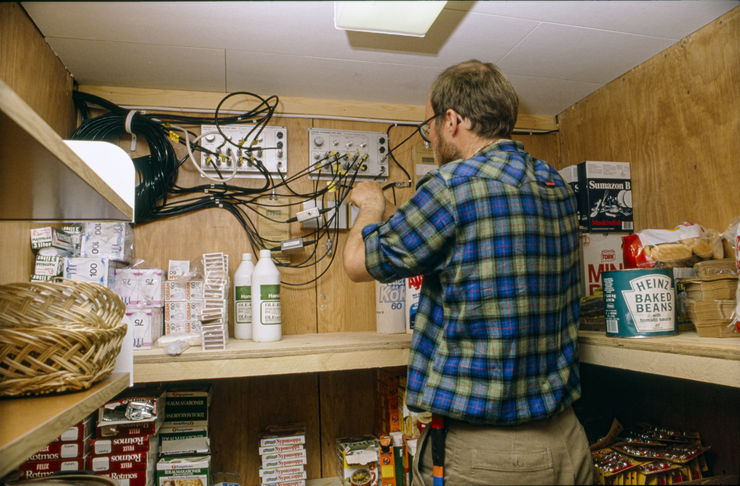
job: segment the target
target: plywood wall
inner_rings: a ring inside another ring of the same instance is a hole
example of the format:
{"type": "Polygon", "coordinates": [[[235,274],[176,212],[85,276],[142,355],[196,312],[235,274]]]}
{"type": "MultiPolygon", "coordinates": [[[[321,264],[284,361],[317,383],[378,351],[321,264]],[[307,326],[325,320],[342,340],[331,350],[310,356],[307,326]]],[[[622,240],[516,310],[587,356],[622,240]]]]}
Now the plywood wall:
{"type": "Polygon", "coordinates": [[[72,77],[46,43],[43,37],[17,2],[1,2],[0,7],[0,78],[25,100],[62,138],[68,138],[75,126],[75,112],[71,96],[73,85],[72,77]]]}
{"type": "Polygon", "coordinates": [[[635,229],[670,228],[684,221],[694,221],[723,232],[733,217],[740,216],[740,115],[740,6],[612,82],[559,115],[562,162],[567,165],[586,160],[629,161],[631,165],[635,229]]]}
{"type": "MultiPolygon", "coordinates": [[[[15,91],[63,138],[68,137],[75,128],[75,111],[71,96],[73,84],[72,78],[20,6],[14,2],[0,2],[0,78],[15,91]]],[[[27,233],[33,224],[27,222],[0,222],[0,253],[4,259],[0,273],[0,284],[18,281],[27,281],[32,270],[33,258],[27,233]]],[[[4,163],[13,163],[13,161],[0,161],[4,163]]]]}

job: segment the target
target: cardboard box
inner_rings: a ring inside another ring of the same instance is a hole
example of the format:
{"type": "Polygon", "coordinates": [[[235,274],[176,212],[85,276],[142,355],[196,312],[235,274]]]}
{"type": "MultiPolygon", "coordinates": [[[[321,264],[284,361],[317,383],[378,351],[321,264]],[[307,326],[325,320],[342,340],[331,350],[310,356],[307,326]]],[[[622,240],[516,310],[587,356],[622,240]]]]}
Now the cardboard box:
{"type": "Polygon", "coordinates": [[[183,438],[166,440],[161,442],[160,451],[160,455],[164,457],[169,456],[198,455],[210,455],[210,442],[208,437],[191,437],[187,438],[183,438]]]}
{"type": "Polygon", "coordinates": [[[368,435],[361,435],[348,437],[338,438],[336,442],[337,472],[344,486],[350,486],[350,484],[365,484],[369,486],[378,486],[380,481],[379,474],[378,452],[379,446],[378,440],[374,436],[368,435]]]}
{"type": "Polygon", "coordinates": [[[32,249],[36,250],[47,247],[52,247],[62,250],[71,254],[74,250],[74,244],[70,235],[53,227],[47,226],[49,227],[34,228],[30,230],[31,242],[32,249]]]}
{"type": "Polygon", "coordinates": [[[120,486],[150,486],[153,482],[153,468],[148,468],[145,470],[140,470],[120,472],[110,471],[112,472],[96,473],[99,476],[109,477],[117,480],[120,486]]]}
{"type": "Polygon", "coordinates": [[[633,230],[632,190],[631,186],[630,167],[628,162],[585,161],[578,164],[578,183],[579,191],[578,198],[580,219],[579,224],[586,232],[605,232],[614,231],[629,232],[633,230]]]}
{"type": "Polygon", "coordinates": [[[81,441],[67,442],[55,441],[48,444],[26,460],[30,461],[43,461],[65,459],[81,458],[87,455],[89,452],[90,441],[86,440],[79,440],[81,441]]]}
{"type": "Polygon", "coordinates": [[[146,451],[123,453],[117,453],[99,456],[91,456],[88,460],[88,469],[97,472],[120,472],[134,470],[145,470],[150,466],[152,461],[156,461],[157,451],[146,451]]]}
{"type": "Polygon", "coordinates": [[[186,423],[192,425],[202,425],[207,426],[208,422],[208,410],[210,402],[210,395],[208,390],[171,390],[166,392],[165,422],[172,423],[186,423]]]}
{"type": "Polygon", "coordinates": [[[582,296],[588,296],[593,295],[595,290],[601,288],[601,276],[603,272],[619,270],[624,269],[622,246],[622,237],[629,233],[581,233],[580,238],[582,273],[582,296]]]}
{"type": "Polygon", "coordinates": [[[97,416],[97,412],[93,413],[78,423],[68,429],[55,440],[58,442],[72,442],[85,440],[93,435],[95,428],[95,421],[97,416]]]}
{"type": "Polygon", "coordinates": [[[35,461],[25,461],[19,468],[23,478],[36,478],[45,476],[62,471],[76,471],[85,469],[86,457],[80,458],[72,458],[51,460],[35,461]]]}
{"type": "Polygon", "coordinates": [[[419,275],[419,276],[410,277],[405,279],[406,284],[405,297],[405,308],[406,330],[407,333],[412,333],[414,328],[416,315],[418,307],[423,279],[423,276],[419,275]]]}
{"type": "MultiPolygon", "coordinates": [[[[580,192],[579,188],[578,171],[578,165],[570,165],[558,171],[562,178],[564,182],[570,186],[572,190],[575,197],[576,203],[578,204],[580,192]]],[[[577,207],[577,213],[578,221],[581,222],[580,207],[577,207]]]]}
{"type": "Polygon", "coordinates": [[[166,486],[178,480],[191,480],[193,484],[198,484],[197,481],[200,481],[200,485],[207,486],[210,484],[210,456],[189,456],[185,457],[166,457],[162,458],[157,462],[156,469],[156,484],[159,486],[166,486]]]}
{"type": "Polygon", "coordinates": [[[90,445],[93,454],[98,455],[117,454],[135,452],[147,452],[150,448],[150,436],[146,435],[140,436],[124,437],[109,439],[92,439],[90,445]]]}

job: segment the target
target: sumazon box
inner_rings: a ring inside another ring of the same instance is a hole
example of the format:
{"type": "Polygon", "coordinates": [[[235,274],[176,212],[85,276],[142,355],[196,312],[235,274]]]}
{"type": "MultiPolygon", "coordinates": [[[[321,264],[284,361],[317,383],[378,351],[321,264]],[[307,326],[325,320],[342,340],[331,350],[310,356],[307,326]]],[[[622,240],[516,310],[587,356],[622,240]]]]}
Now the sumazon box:
{"type": "Polygon", "coordinates": [[[577,165],[578,173],[578,191],[576,195],[578,202],[579,223],[584,230],[590,232],[629,232],[633,230],[632,191],[629,162],[584,161],[577,165]]]}

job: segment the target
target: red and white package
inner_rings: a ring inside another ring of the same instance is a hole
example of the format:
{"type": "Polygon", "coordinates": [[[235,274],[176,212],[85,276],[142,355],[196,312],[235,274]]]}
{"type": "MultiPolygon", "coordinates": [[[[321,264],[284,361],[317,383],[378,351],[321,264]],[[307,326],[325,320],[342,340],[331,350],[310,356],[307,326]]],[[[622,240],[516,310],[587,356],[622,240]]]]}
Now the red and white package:
{"type": "Polygon", "coordinates": [[[109,477],[117,480],[121,486],[149,486],[151,484],[151,470],[133,470],[135,471],[119,472],[96,473],[97,476],[109,477]]]}
{"type": "Polygon", "coordinates": [[[98,472],[118,472],[136,470],[145,470],[149,466],[150,456],[150,452],[135,452],[131,453],[114,454],[102,456],[91,456],[88,461],[88,468],[93,471],[98,472]]]}
{"type": "Polygon", "coordinates": [[[21,464],[20,468],[23,478],[36,478],[45,476],[62,471],[80,471],[85,469],[85,458],[62,459],[39,461],[28,461],[21,464]]]}
{"type": "Polygon", "coordinates": [[[142,436],[121,437],[109,439],[91,439],[91,450],[94,455],[98,455],[117,454],[135,452],[145,452],[149,450],[150,444],[149,435],[140,435],[142,436]]]}
{"type": "Polygon", "coordinates": [[[79,458],[86,456],[89,449],[89,441],[84,441],[66,442],[54,441],[38,451],[32,456],[28,458],[28,461],[40,461],[64,459],[79,458]]]}

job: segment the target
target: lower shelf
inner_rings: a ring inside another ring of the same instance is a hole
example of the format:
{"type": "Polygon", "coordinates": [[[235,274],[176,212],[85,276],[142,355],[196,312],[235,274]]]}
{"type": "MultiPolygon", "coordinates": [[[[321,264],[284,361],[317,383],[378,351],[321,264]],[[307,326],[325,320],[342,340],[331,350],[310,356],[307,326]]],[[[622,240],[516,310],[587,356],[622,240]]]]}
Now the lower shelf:
{"type": "Polygon", "coordinates": [[[6,474],[48,443],[54,440],[71,426],[79,422],[122,391],[127,388],[129,381],[129,373],[116,373],[87,390],[71,393],[25,398],[10,398],[0,399],[0,478],[6,474]]]}

